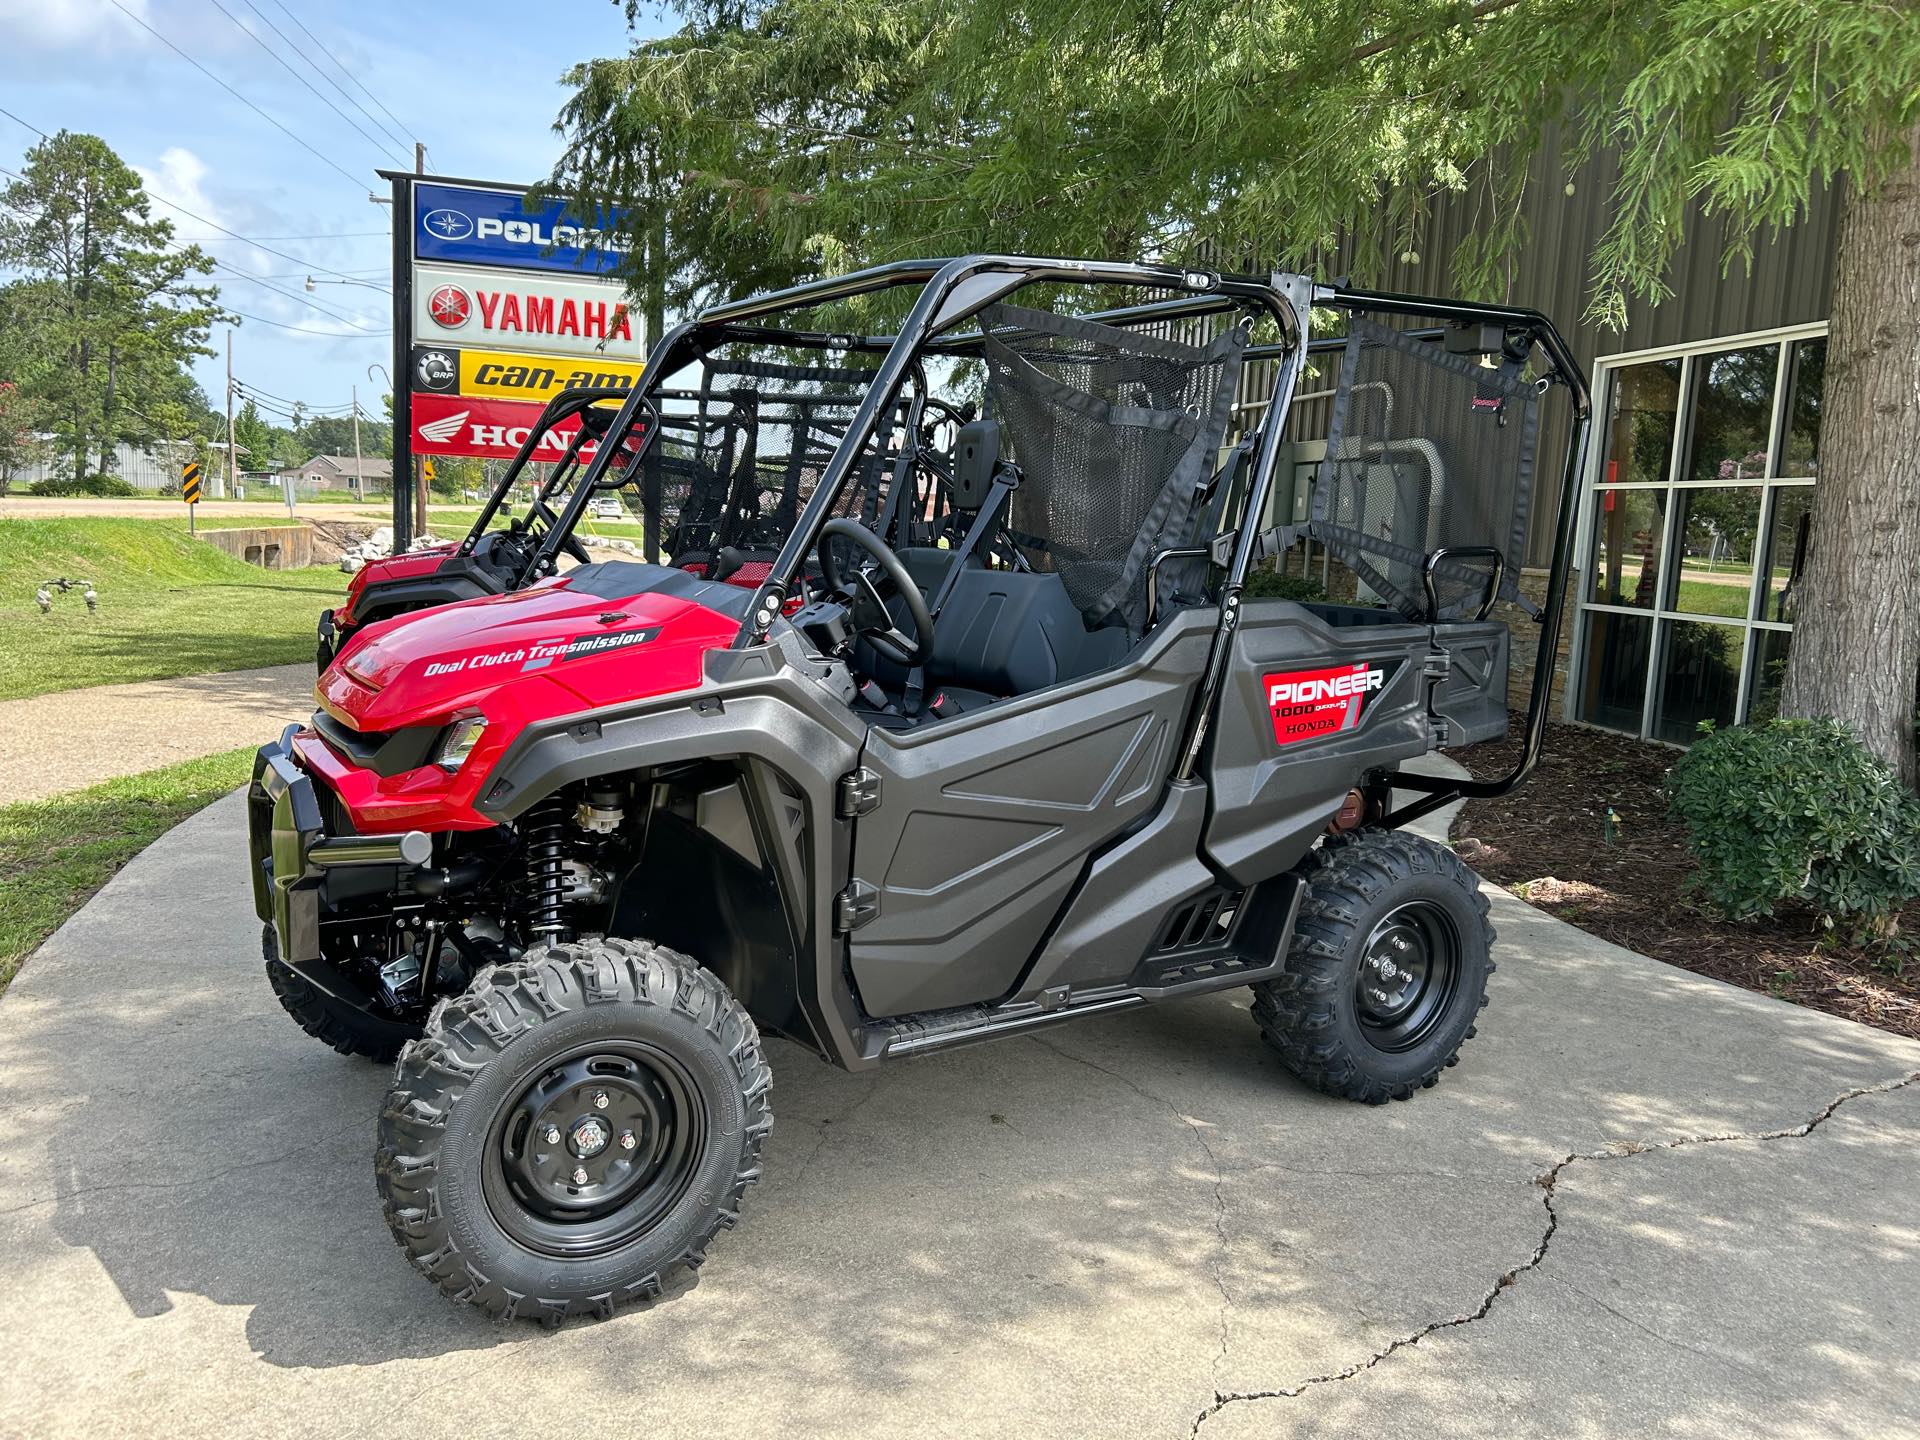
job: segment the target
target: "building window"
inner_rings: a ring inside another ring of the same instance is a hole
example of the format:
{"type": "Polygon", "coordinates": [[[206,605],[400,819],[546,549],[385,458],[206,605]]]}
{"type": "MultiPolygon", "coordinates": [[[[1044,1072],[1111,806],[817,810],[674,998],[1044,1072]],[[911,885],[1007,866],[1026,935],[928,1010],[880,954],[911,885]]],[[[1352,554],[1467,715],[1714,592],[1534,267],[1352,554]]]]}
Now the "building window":
{"type": "Polygon", "coordinates": [[[1596,378],[1600,404],[1582,516],[1584,570],[1567,707],[1571,719],[1685,745],[1708,723],[1718,727],[1773,715],[1790,642],[1818,464],[1826,327],[1807,328],[1601,360],[1596,378]]]}

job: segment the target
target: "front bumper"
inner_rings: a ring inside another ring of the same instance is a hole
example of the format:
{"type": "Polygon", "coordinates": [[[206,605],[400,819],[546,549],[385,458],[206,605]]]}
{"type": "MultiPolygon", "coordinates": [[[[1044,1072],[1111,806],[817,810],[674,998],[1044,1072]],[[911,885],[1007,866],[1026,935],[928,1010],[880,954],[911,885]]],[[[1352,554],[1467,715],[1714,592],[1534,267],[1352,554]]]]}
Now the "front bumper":
{"type": "Polygon", "coordinates": [[[281,958],[291,965],[319,955],[319,914],[323,874],[307,862],[312,846],[324,837],[324,822],[313,780],[297,765],[291,743],[300,726],[290,724],[278,739],[259,748],[248,793],[249,853],[256,914],[276,931],[281,958]]]}
{"type": "Polygon", "coordinates": [[[256,914],[273,935],[275,957],[326,995],[361,1012],[366,1023],[388,1029],[399,1041],[418,1035],[418,1029],[395,1021],[391,1012],[360,982],[322,955],[320,932],[327,906],[328,871],[341,865],[379,864],[404,847],[411,855],[400,863],[412,868],[429,842],[418,834],[398,840],[329,833],[320,790],[294,757],[293,740],[302,728],[295,723],[257,752],[248,793],[249,859],[256,914]]]}

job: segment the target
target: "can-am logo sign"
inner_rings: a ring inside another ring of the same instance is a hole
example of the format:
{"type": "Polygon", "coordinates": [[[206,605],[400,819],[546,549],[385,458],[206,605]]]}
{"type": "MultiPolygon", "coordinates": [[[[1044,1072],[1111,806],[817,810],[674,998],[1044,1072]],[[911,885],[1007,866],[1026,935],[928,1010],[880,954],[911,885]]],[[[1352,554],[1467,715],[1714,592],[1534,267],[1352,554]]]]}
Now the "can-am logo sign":
{"type": "Polygon", "coordinates": [[[1369,696],[1383,687],[1388,672],[1365,661],[1332,668],[1270,673],[1263,677],[1277,745],[1284,746],[1358,727],[1369,696]]]}
{"type": "Polygon", "coordinates": [[[421,182],[414,186],[414,254],[421,260],[481,264],[589,275],[608,275],[622,264],[629,244],[621,228],[622,211],[575,214],[565,202],[555,201],[528,210],[522,190],[471,188],[421,182]]]}
{"type": "Polygon", "coordinates": [[[546,354],[640,360],[645,354],[643,326],[627,307],[623,286],[602,281],[564,279],[522,272],[449,269],[422,265],[415,270],[415,335],[424,339],[454,331],[475,343],[506,350],[531,350],[546,354]]]}

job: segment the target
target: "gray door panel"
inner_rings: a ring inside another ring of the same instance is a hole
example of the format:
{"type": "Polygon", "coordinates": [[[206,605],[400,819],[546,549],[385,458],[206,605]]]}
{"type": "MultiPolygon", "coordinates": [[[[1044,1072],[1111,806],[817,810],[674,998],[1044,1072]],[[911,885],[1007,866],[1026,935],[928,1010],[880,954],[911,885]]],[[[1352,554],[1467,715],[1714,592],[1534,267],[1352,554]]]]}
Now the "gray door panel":
{"type": "Polygon", "coordinates": [[[1212,806],[1205,841],[1208,857],[1236,884],[1249,885],[1291,867],[1305,854],[1346,795],[1368,769],[1423,754],[1430,744],[1426,661],[1431,649],[1429,627],[1406,623],[1330,625],[1296,602],[1258,599],[1244,604],[1205,765],[1212,806]]]}
{"type": "Polygon", "coordinates": [[[1173,616],[1128,662],[1112,670],[907,732],[872,731],[861,763],[880,777],[880,805],[855,823],[853,876],[878,889],[878,913],[850,934],[850,963],[863,1006],[871,1016],[892,1016],[996,999],[1012,989],[1094,850],[1157,804],[1172,763],[1172,748],[1205,661],[1215,612],[1206,609],[1173,616]]]}

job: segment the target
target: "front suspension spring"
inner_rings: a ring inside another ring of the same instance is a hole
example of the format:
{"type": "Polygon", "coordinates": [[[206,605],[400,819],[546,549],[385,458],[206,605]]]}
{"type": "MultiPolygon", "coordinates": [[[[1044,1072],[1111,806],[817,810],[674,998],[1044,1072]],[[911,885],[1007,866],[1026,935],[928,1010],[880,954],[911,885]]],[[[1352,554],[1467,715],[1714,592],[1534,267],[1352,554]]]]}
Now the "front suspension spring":
{"type": "Polygon", "coordinates": [[[566,814],[564,805],[556,795],[532,809],[521,826],[526,848],[527,866],[526,877],[529,920],[528,929],[535,941],[559,942],[568,930],[561,916],[566,887],[564,844],[566,814]]]}

